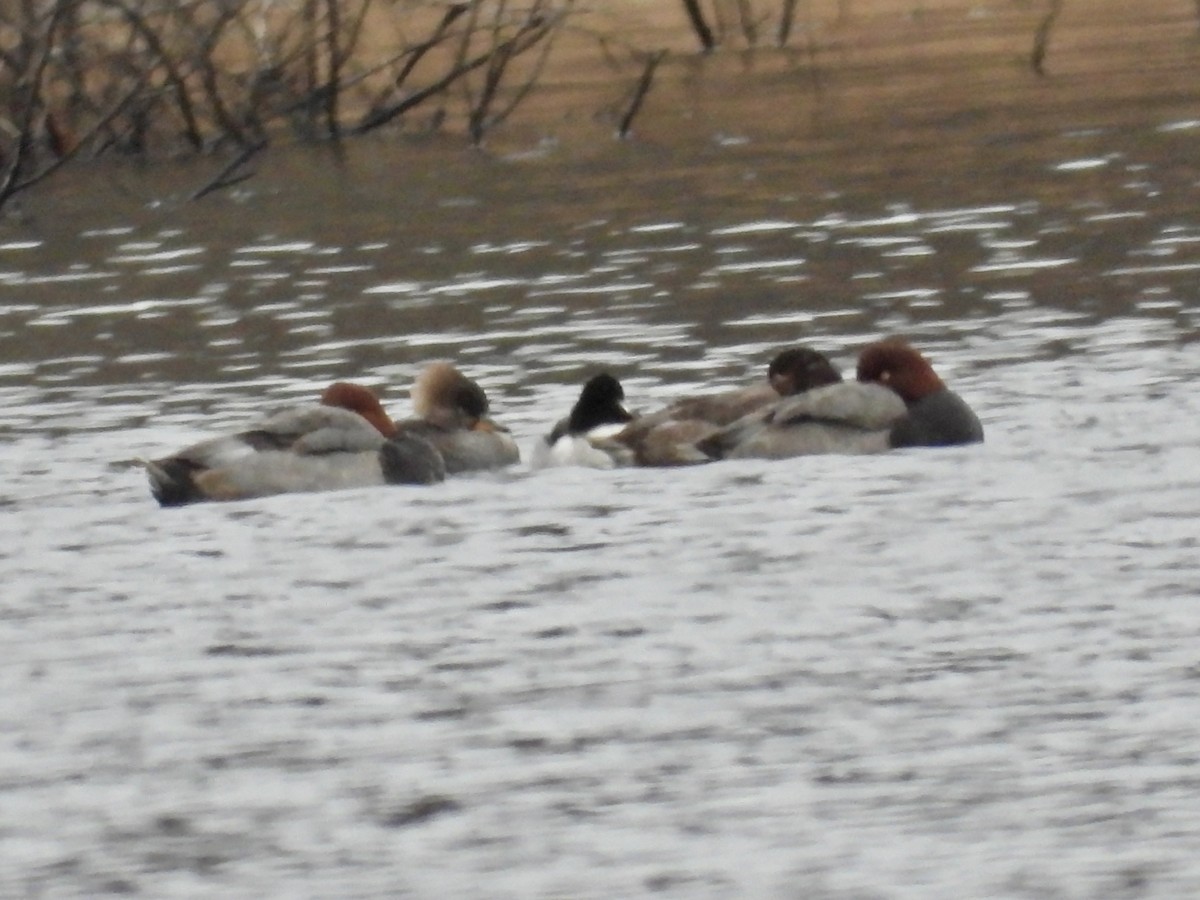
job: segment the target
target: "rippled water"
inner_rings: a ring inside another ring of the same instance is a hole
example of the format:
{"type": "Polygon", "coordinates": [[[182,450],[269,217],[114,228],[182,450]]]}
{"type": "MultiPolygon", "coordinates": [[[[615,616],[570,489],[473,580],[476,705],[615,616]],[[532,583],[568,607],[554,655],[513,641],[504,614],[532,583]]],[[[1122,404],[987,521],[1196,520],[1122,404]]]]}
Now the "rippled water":
{"type": "Polygon", "coordinates": [[[1121,125],[1065,122],[988,149],[1009,126],[913,126],[908,152],[759,138],[682,148],[650,141],[581,161],[480,158],[439,147],[370,148],[316,179],[313,158],[279,156],[246,193],[191,207],[113,201],[112,187],[58,194],[27,223],[0,231],[0,532],[4,696],[0,703],[0,893],[6,896],[211,896],[1025,898],[1185,897],[1200,892],[1198,785],[1200,361],[1198,122],[1151,105],[1121,125]],[[755,379],[776,347],[807,341],[851,367],[858,346],[882,334],[908,335],[980,414],[989,435],[984,447],[656,471],[515,471],[422,489],[393,488],[159,511],[130,458],[161,453],[352,376],[379,385],[396,413],[423,362],[451,357],[486,386],[497,416],[527,445],[567,408],[585,375],[603,367],[622,377],[634,406],[755,379]]]}

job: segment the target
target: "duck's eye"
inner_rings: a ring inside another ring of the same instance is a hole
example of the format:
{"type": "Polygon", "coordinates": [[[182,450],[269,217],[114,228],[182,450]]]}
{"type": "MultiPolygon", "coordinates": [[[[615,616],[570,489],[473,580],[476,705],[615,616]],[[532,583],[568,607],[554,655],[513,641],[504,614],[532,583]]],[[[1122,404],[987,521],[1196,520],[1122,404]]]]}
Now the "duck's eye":
{"type": "Polygon", "coordinates": [[[890,381],[891,377],[891,371],[884,369],[878,376],[877,380],[882,383],[886,383],[890,381]]]}

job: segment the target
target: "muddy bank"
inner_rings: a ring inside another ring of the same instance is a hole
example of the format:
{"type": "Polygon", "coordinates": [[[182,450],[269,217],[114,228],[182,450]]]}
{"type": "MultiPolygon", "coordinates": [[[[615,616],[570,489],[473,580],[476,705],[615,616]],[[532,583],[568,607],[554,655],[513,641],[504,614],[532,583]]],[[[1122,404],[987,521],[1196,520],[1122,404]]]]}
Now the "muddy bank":
{"type": "MultiPolygon", "coordinates": [[[[380,167],[423,166],[422,153],[435,157],[568,166],[600,158],[609,164],[658,167],[756,144],[790,156],[794,172],[814,189],[840,189],[866,181],[883,187],[901,180],[959,173],[968,188],[978,177],[1017,184],[1028,175],[1012,145],[1026,146],[1068,129],[1129,126],[1190,118],[1195,114],[1200,50],[1195,6],[1180,0],[1153,0],[1134,8],[1117,0],[1065,5],[1050,34],[1042,77],[1029,64],[1035,35],[1046,11],[1036,4],[1008,2],[828,2],[804,7],[785,48],[751,47],[734,19],[725,20],[721,49],[701,55],[679,4],[625,0],[577,11],[557,40],[536,88],[504,124],[488,134],[481,154],[465,148],[463,112],[445,104],[412,115],[385,131],[347,142],[347,159],[381,158],[380,167]],[[633,123],[632,140],[616,141],[616,128],[628,108],[647,52],[669,50],[633,123]],[[415,152],[410,164],[392,161],[395,153],[415,152]]],[[[100,206],[164,202],[174,209],[210,180],[234,153],[169,162],[80,161],[20,205],[16,219],[100,189],[100,206]]],[[[319,181],[344,171],[337,155],[299,165],[305,176],[296,184],[291,158],[307,158],[307,152],[275,143],[273,160],[255,159],[245,167],[256,179],[240,192],[320,191],[319,181]],[[288,172],[283,184],[271,178],[288,172]]],[[[760,44],[769,44],[769,17],[757,32],[760,44]]]]}

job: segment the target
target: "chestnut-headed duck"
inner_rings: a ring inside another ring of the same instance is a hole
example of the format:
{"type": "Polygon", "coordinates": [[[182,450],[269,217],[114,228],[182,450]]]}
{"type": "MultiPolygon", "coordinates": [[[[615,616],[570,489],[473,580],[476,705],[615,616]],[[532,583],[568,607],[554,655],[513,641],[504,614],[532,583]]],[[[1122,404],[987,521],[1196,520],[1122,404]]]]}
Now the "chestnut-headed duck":
{"type": "Polygon", "coordinates": [[[895,448],[922,446],[951,446],[982,442],[984,438],[983,428],[977,416],[961,397],[946,387],[925,357],[903,340],[891,339],[869,344],[860,355],[857,367],[858,382],[884,385],[896,393],[906,404],[906,413],[891,426],[888,437],[889,446],[895,448]]]}
{"type": "Polygon", "coordinates": [[[162,506],[174,506],[204,500],[233,500],[292,492],[306,492],[390,484],[429,484],[443,480],[446,468],[436,449],[418,436],[399,435],[388,437],[358,413],[340,407],[322,404],[287,409],[266,419],[247,431],[202,441],[165,458],[145,462],[153,496],[162,506]]]}
{"type": "Polygon", "coordinates": [[[517,463],[520,457],[518,446],[509,431],[488,417],[489,402],[481,386],[465,376],[450,363],[438,362],[427,367],[416,380],[411,390],[411,399],[416,417],[397,422],[397,432],[417,435],[432,444],[444,458],[447,474],[498,468],[517,463]]]}
{"type": "Polygon", "coordinates": [[[610,468],[633,463],[632,456],[617,446],[607,446],[606,440],[619,432],[634,418],[624,405],[624,390],[619,381],[609,373],[600,373],[588,379],[570,413],[554,425],[551,431],[535,443],[530,460],[531,467],[581,466],[593,468],[610,468]]]}
{"type": "Polygon", "coordinates": [[[358,414],[365,419],[385,437],[393,437],[396,432],[396,425],[383,407],[376,393],[369,388],[359,384],[339,381],[328,386],[320,395],[320,404],[349,410],[358,414]]]}
{"type": "Polygon", "coordinates": [[[698,443],[698,448],[714,458],[780,458],[829,453],[874,453],[907,446],[941,446],[982,441],[982,427],[965,403],[946,388],[923,356],[902,341],[890,340],[867,345],[860,356],[856,382],[829,384],[782,400],[727,427],[698,443]]]}

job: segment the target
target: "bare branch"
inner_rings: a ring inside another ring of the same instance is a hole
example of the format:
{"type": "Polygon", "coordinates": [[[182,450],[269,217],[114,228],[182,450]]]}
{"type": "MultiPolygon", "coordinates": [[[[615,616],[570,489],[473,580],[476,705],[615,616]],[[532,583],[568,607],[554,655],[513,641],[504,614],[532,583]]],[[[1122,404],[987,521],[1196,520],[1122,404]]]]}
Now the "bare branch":
{"type": "Polygon", "coordinates": [[[143,91],[146,82],[142,81],[135,85],[118,101],[68,150],[32,176],[20,181],[6,177],[5,182],[0,189],[0,208],[14,195],[34,186],[49,177],[75,157],[84,146],[88,144],[129,106],[132,101],[143,91]]]}
{"type": "Polygon", "coordinates": [[[339,44],[341,27],[341,0],[326,0],[326,50],[328,75],[323,88],[327,137],[336,141],[340,135],[338,119],[338,108],[342,65],[344,61],[342,50],[339,44]]]}
{"type": "Polygon", "coordinates": [[[370,113],[350,132],[354,134],[364,134],[388,123],[431,97],[441,93],[469,73],[487,65],[497,53],[510,52],[507,48],[511,46],[511,53],[520,54],[541,40],[550,26],[543,19],[524,23],[512,38],[498,46],[459,63],[437,80],[388,107],[370,113]]]}
{"type": "Polygon", "coordinates": [[[185,138],[197,151],[203,147],[203,140],[195,113],[183,75],[179,71],[155,29],[150,24],[139,12],[121,0],[101,0],[104,4],[112,7],[119,11],[158,59],[173,93],[178,109],[183,120],[185,138]]]}
{"type": "Polygon", "coordinates": [[[1062,9],[1063,0],[1050,0],[1050,5],[1046,15],[1038,26],[1031,55],[1031,66],[1034,72],[1040,76],[1045,76],[1044,62],[1052,29],[1062,9]]]}
{"type": "Polygon", "coordinates": [[[650,90],[655,72],[659,65],[667,57],[667,51],[660,49],[648,57],[641,76],[624,115],[622,116],[617,135],[622,139],[626,139],[629,135],[633,121],[640,109],[646,96],[650,90]]]}
{"type": "Polygon", "coordinates": [[[781,8],[780,19],[777,34],[777,46],[782,47],[787,45],[791,35],[795,20],[797,0],[783,0],[781,8]]]}
{"type": "Polygon", "coordinates": [[[503,122],[523,101],[538,83],[551,54],[558,28],[547,32],[547,39],[531,71],[519,88],[514,91],[508,102],[488,119],[487,127],[492,128],[503,122]]]}
{"type": "Polygon", "coordinates": [[[716,41],[711,29],[705,20],[699,5],[699,0],[683,0],[683,4],[690,23],[700,42],[703,52],[707,53],[712,51],[716,45],[716,41]]]}
{"type": "Polygon", "coordinates": [[[15,151],[0,184],[0,206],[21,189],[20,184],[21,175],[30,162],[33,151],[33,140],[36,120],[43,107],[42,91],[46,73],[54,47],[55,34],[66,10],[68,0],[58,0],[48,16],[42,33],[37,39],[36,44],[40,52],[36,60],[22,76],[17,85],[18,90],[23,89],[23,95],[16,103],[21,115],[20,123],[16,123],[17,143],[15,151]]]}
{"type": "Polygon", "coordinates": [[[253,176],[254,172],[248,172],[232,175],[235,171],[268,146],[268,141],[263,139],[245,148],[213,177],[190,196],[188,200],[195,201],[217,190],[223,189],[246,180],[253,176]]]}

